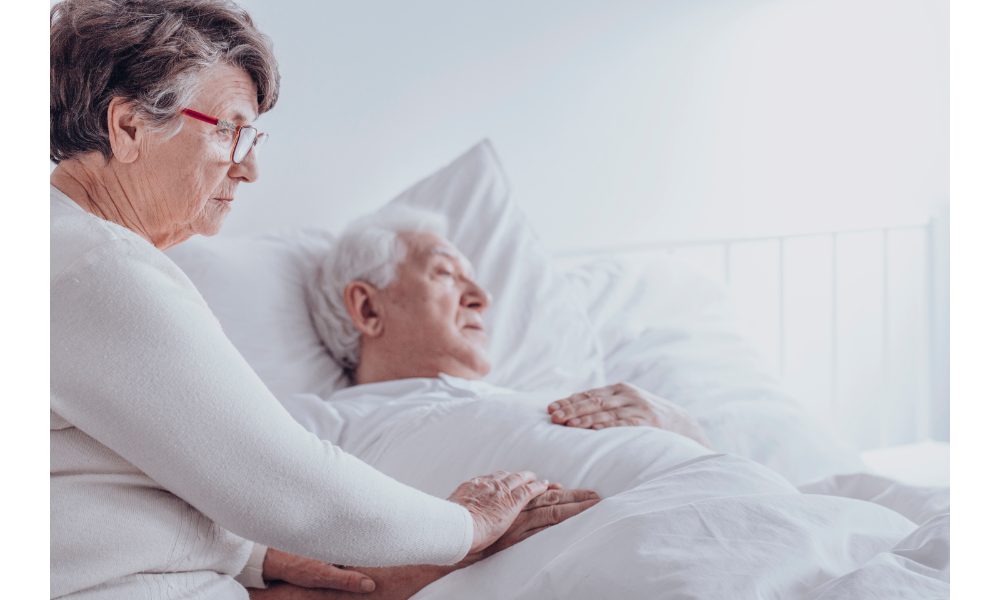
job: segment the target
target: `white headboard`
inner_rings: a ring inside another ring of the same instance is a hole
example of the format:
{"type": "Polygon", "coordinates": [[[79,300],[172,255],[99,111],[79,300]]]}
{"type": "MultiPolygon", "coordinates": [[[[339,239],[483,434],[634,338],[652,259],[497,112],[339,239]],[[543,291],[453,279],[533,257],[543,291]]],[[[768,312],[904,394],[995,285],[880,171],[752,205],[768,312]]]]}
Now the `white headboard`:
{"type": "Polygon", "coordinates": [[[932,352],[933,348],[947,345],[934,321],[942,315],[937,289],[948,282],[935,272],[935,232],[943,225],[930,220],[922,223],[875,228],[760,237],[670,241],[629,246],[601,247],[558,253],[557,260],[564,269],[599,258],[632,253],[663,253],[693,263],[728,285],[748,335],[771,360],[786,389],[818,417],[832,424],[837,433],[864,449],[915,442],[933,438],[947,440],[948,408],[947,386],[937,380],[947,377],[947,352],[932,352]]]}

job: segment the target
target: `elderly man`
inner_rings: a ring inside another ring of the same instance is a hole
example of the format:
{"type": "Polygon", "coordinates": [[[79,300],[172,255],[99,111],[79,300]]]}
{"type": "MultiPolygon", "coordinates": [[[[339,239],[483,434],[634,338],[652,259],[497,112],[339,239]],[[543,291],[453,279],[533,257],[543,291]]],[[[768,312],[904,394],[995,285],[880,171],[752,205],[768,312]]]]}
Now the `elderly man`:
{"type": "MultiPolygon", "coordinates": [[[[346,230],[320,268],[308,294],[315,327],[334,359],[348,372],[354,385],[324,400],[306,394],[281,400],[290,413],[307,429],[365,461],[379,456],[394,438],[393,428],[412,423],[437,403],[491,398],[504,391],[479,380],[491,370],[486,350],[488,338],[482,316],[491,303],[490,294],[476,283],[472,265],[444,236],[446,221],[440,214],[396,206],[356,222],[346,230]]],[[[595,429],[628,425],[645,425],[671,430],[709,447],[709,440],[693,418],[679,407],[635,387],[622,383],[572,395],[547,405],[553,423],[560,426],[595,429]]],[[[353,569],[377,581],[376,597],[404,598],[451,571],[499,551],[579,513],[597,503],[597,495],[586,490],[565,490],[553,485],[547,493],[528,506],[506,535],[485,553],[451,567],[423,565],[390,569],[353,569]]],[[[253,598],[340,598],[340,592],[279,584],[254,593],[253,598]]]]}
{"type": "MultiPolygon", "coordinates": [[[[476,283],[472,265],[444,236],[446,223],[442,216],[405,207],[392,207],[350,226],[322,266],[309,294],[314,322],[321,337],[336,361],[347,370],[356,385],[414,378],[436,378],[441,374],[467,380],[479,380],[491,370],[487,350],[487,335],[482,318],[491,301],[490,294],[476,283]]],[[[548,408],[553,424],[598,430],[608,427],[645,425],[671,430],[711,448],[708,438],[692,416],[678,406],[624,382],[606,387],[585,391],[551,403],[548,408]]]]}
{"type": "Polygon", "coordinates": [[[445,239],[443,219],[424,213],[394,208],[349,227],[323,265],[310,293],[314,322],[331,353],[351,374],[355,384],[324,399],[305,394],[283,399],[288,410],[307,430],[333,442],[379,471],[432,495],[446,494],[453,481],[502,465],[541,472],[568,485],[592,488],[606,498],[598,506],[473,567],[458,571],[421,595],[426,598],[474,597],[488,585],[487,595],[500,598],[705,596],[742,597],[784,579],[770,596],[785,597],[829,576],[852,563],[845,550],[856,546],[843,540],[885,540],[863,545],[854,565],[873,564],[872,552],[891,547],[914,531],[912,522],[872,503],[802,493],[778,474],[746,458],[714,453],[698,441],[706,435],[682,409],[623,383],[556,400],[551,392],[507,391],[478,380],[490,369],[482,314],[489,309],[490,295],[477,284],[470,263],[445,239]],[[704,575],[686,579],[709,563],[704,575]],[[754,562],[737,564],[748,555],[754,562]]]}
{"type": "MultiPolygon", "coordinates": [[[[343,262],[352,265],[351,276],[360,268],[363,273],[348,288],[332,310],[346,316],[344,300],[351,297],[359,318],[357,330],[350,320],[324,319],[326,304],[314,315],[318,327],[329,334],[339,323],[342,327],[324,339],[337,356],[341,351],[338,342],[362,345],[374,353],[364,370],[350,369],[355,384],[453,375],[471,380],[480,378],[490,369],[483,350],[487,338],[480,315],[489,303],[488,294],[477,286],[458,301],[461,307],[447,300],[457,288],[436,275],[446,267],[435,262],[433,277],[422,277],[428,272],[406,267],[439,256],[455,262],[454,282],[471,281],[469,262],[450,244],[433,231],[443,231],[443,218],[431,213],[403,210],[361,221],[347,231],[323,272],[336,278],[343,262]],[[387,301],[410,309],[396,313],[390,326],[371,322],[372,304],[361,297],[368,291],[393,287],[400,295],[387,301]],[[459,308],[462,320],[459,337],[452,336],[447,324],[459,308]],[[464,344],[465,332],[472,333],[473,345],[464,344]],[[361,341],[368,338],[377,338],[376,344],[361,341]],[[388,284],[399,281],[405,288],[388,284]],[[381,335],[391,329],[390,337],[381,335]]],[[[549,484],[549,489],[529,503],[499,541],[451,566],[419,565],[384,568],[336,567],[268,548],[262,571],[278,582],[264,589],[251,589],[251,598],[258,600],[301,600],[318,597],[327,600],[357,595],[337,588],[368,592],[373,588],[343,584],[347,577],[351,582],[369,579],[377,584],[367,598],[405,599],[432,582],[457,569],[466,567],[586,510],[599,501],[598,494],[586,489],[563,489],[559,484],[549,484]]],[[[302,399],[283,399],[285,406],[305,427],[325,439],[363,451],[364,443],[342,420],[331,425],[330,414],[310,415],[308,401],[303,410],[302,399]]],[[[398,405],[388,406],[383,415],[354,415],[354,421],[390,420],[400,410],[398,405]]],[[[324,276],[319,282],[336,285],[324,276]]],[[[266,550],[258,544],[257,553],[266,550]]]]}

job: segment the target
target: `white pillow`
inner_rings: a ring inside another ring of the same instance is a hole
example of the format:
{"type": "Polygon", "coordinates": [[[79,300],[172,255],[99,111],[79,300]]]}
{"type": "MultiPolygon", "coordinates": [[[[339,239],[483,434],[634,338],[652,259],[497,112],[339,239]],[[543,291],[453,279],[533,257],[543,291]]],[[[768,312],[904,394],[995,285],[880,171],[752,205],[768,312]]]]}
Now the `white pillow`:
{"type": "Polygon", "coordinates": [[[584,303],[604,349],[606,378],[611,383],[626,381],[685,407],[698,419],[718,451],[743,456],[766,465],[797,484],[833,474],[865,470],[858,453],[845,446],[783,390],[762,355],[741,330],[739,319],[726,286],[684,261],[655,255],[623,256],[588,263],[566,273],[572,287],[584,303]]]}
{"type": "Polygon", "coordinates": [[[188,275],[220,322],[226,335],[276,397],[281,398],[294,393],[307,392],[324,397],[349,384],[347,377],[326,351],[313,327],[306,300],[306,282],[323,252],[329,251],[332,242],[321,232],[304,230],[283,235],[273,235],[249,238],[211,238],[195,237],[165,252],[188,275]]]}
{"type": "MultiPolygon", "coordinates": [[[[483,315],[490,333],[489,355],[494,368],[485,380],[504,387],[527,390],[571,389],[575,391],[603,385],[603,358],[598,341],[585,312],[520,210],[510,199],[506,178],[489,142],[483,141],[437,172],[411,187],[391,202],[427,208],[445,214],[449,220],[449,238],[472,261],[480,284],[493,294],[495,304],[483,315]]],[[[306,282],[313,274],[323,253],[330,251],[331,237],[314,230],[251,238],[195,238],[166,252],[190,277],[220,321],[228,337],[278,399],[294,393],[313,393],[323,397],[348,384],[345,374],[324,349],[313,327],[306,302],[306,282]]],[[[337,230],[347,223],[329,224],[337,230]]]]}

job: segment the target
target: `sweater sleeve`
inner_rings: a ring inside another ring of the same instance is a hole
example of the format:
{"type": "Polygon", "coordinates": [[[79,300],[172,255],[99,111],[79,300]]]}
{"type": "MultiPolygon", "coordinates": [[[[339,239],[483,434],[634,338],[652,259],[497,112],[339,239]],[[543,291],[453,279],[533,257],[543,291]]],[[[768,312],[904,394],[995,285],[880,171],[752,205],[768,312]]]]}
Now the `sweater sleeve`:
{"type": "Polygon", "coordinates": [[[235,534],[275,548],[327,562],[363,566],[389,566],[407,564],[451,564],[464,558],[472,543],[472,521],[467,509],[401,484],[303,429],[281,406],[225,336],[217,320],[189,280],[170,260],[146,243],[123,239],[94,248],[53,280],[51,290],[51,410],[137,467],[166,489],[235,534]]]}
{"type": "Polygon", "coordinates": [[[236,581],[246,588],[257,588],[262,589],[267,588],[269,584],[263,580],[263,563],[268,549],[267,547],[255,542],[247,563],[243,568],[240,573],[235,576],[236,581]]]}

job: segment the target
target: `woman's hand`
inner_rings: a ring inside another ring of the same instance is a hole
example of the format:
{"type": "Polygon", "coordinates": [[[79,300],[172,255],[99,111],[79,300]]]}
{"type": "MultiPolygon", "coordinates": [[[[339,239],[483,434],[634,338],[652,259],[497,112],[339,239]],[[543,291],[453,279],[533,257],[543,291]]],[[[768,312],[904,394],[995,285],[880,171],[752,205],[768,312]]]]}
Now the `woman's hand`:
{"type": "Polygon", "coordinates": [[[265,581],[281,580],[305,588],[325,588],[360,593],[372,592],[376,586],[372,579],[360,573],[336,567],[330,564],[281,551],[268,547],[262,566],[262,576],[265,581]]]}
{"type": "Polygon", "coordinates": [[[509,528],[524,508],[535,498],[548,490],[549,486],[548,481],[538,481],[533,472],[509,473],[502,470],[489,475],[475,478],[463,484],[449,496],[448,500],[464,506],[472,516],[474,528],[473,539],[469,554],[478,553],[497,541],[509,528]]]}
{"type": "Polygon", "coordinates": [[[560,484],[550,484],[547,491],[531,500],[517,516],[507,531],[495,542],[480,552],[473,554],[471,553],[456,566],[465,567],[514,545],[541,531],[572,517],[597,504],[600,500],[597,493],[589,490],[579,489],[564,490],[560,484]]]}
{"type": "Polygon", "coordinates": [[[589,428],[597,430],[609,427],[646,425],[672,431],[693,439],[707,448],[712,449],[712,445],[704,431],[693,417],[681,407],[629,384],[619,383],[614,385],[578,393],[552,403],[547,407],[553,423],[572,427],[589,428]]]}

